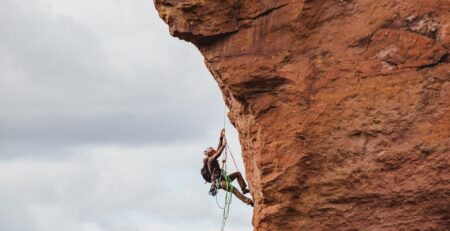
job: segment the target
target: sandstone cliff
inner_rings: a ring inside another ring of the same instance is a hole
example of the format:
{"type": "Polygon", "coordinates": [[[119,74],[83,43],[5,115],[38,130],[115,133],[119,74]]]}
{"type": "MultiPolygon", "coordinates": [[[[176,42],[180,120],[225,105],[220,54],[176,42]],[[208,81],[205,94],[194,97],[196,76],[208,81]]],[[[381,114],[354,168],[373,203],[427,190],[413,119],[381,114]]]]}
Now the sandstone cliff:
{"type": "Polygon", "coordinates": [[[170,34],[195,44],[205,57],[205,63],[218,83],[230,110],[229,117],[239,132],[247,175],[255,202],[253,226],[257,230],[450,230],[450,64],[449,58],[450,40],[450,0],[172,0],[154,0],[162,19],[170,26],[170,34]]]}

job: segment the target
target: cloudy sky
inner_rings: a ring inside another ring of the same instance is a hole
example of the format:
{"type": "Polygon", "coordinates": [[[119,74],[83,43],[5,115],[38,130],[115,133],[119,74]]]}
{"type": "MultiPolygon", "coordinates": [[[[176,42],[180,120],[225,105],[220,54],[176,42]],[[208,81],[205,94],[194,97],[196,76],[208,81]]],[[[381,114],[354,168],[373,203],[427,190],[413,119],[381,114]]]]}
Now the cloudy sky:
{"type": "MultiPolygon", "coordinates": [[[[222,125],[224,109],[222,97],[216,84],[205,67],[201,56],[194,46],[169,36],[168,28],[158,17],[151,0],[0,0],[0,230],[9,231],[212,231],[220,229],[221,213],[199,174],[203,149],[210,145],[216,145],[218,133],[222,125]]],[[[227,230],[242,231],[251,230],[251,209],[234,199],[227,230]]],[[[240,150],[237,140],[237,133],[228,125],[230,145],[236,154],[240,150]]]]}

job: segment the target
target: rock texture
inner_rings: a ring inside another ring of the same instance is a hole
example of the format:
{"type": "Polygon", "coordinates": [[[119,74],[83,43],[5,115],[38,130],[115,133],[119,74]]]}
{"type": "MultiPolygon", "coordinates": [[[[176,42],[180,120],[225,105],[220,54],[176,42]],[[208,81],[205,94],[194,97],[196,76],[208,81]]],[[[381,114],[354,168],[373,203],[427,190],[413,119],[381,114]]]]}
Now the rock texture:
{"type": "Polygon", "coordinates": [[[253,225],[256,230],[450,230],[450,65],[449,61],[450,37],[450,0],[174,0],[154,0],[162,19],[170,26],[170,34],[195,44],[205,57],[205,62],[221,89],[226,102],[230,109],[229,117],[239,132],[247,176],[255,202],[253,225]]]}

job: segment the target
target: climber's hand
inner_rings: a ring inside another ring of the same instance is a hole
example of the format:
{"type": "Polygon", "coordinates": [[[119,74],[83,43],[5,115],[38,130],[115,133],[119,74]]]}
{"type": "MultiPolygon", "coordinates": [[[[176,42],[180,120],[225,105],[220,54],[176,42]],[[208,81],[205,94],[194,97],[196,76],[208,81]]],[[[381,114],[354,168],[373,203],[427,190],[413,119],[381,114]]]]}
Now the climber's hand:
{"type": "Polygon", "coordinates": [[[222,129],[220,135],[221,138],[225,136],[225,129],[222,129]]]}

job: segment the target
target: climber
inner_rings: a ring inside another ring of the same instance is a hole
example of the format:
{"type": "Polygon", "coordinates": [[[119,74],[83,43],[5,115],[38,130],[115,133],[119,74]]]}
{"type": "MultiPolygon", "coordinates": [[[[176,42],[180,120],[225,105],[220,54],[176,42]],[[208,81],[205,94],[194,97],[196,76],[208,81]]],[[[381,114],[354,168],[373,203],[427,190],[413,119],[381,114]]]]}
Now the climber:
{"type": "Polygon", "coordinates": [[[203,166],[201,170],[201,173],[206,182],[211,183],[210,195],[215,196],[217,193],[217,189],[223,189],[227,191],[231,192],[239,199],[245,203],[249,205],[253,206],[253,201],[249,198],[243,195],[249,192],[246,184],[240,172],[235,172],[226,176],[226,171],[222,171],[219,164],[218,159],[224,150],[226,146],[226,141],[224,138],[226,130],[222,129],[220,136],[219,144],[216,151],[213,147],[208,147],[204,152],[205,156],[206,156],[203,160],[203,166]],[[230,186],[231,182],[227,182],[226,177],[231,181],[237,180],[242,191],[242,193],[234,187],[230,186]]]}

